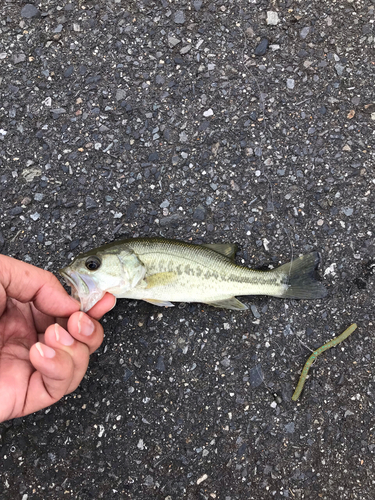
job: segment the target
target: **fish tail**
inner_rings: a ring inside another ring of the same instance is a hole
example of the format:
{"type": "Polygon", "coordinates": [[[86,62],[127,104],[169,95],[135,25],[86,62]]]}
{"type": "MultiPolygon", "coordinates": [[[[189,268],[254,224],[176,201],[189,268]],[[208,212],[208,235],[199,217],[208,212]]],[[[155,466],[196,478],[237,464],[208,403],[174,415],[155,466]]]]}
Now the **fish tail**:
{"type": "Polygon", "coordinates": [[[303,299],[313,299],[322,298],[327,295],[327,290],[321,282],[317,281],[315,277],[317,268],[320,261],[320,255],[318,252],[314,252],[300,257],[286,264],[279,267],[276,271],[280,278],[281,282],[284,286],[284,290],[281,297],[303,299]]]}

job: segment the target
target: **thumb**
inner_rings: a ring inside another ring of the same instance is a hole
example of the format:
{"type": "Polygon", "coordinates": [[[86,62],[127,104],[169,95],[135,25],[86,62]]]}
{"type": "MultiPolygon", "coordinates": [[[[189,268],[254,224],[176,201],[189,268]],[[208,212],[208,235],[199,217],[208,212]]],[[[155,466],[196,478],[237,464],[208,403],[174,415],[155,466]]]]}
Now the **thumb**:
{"type": "Polygon", "coordinates": [[[66,293],[63,287],[57,279],[52,273],[10,257],[0,255],[0,315],[4,312],[7,296],[22,302],[33,302],[36,308],[47,315],[67,317],[80,309],[80,304],[66,293]]]}

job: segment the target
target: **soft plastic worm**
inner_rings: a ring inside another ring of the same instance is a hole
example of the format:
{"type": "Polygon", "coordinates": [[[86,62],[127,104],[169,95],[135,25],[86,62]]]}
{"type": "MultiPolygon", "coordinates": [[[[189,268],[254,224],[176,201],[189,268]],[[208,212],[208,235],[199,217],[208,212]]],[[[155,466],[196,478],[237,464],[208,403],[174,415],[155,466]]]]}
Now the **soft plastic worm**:
{"type": "Polygon", "coordinates": [[[305,364],[296,388],[292,398],[293,401],[296,401],[299,397],[302,391],[310,368],[316,357],[328,349],[335,346],[340,343],[348,337],[357,329],[357,325],[354,323],[348,328],[340,335],[334,338],[313,352],[305,364]]]}

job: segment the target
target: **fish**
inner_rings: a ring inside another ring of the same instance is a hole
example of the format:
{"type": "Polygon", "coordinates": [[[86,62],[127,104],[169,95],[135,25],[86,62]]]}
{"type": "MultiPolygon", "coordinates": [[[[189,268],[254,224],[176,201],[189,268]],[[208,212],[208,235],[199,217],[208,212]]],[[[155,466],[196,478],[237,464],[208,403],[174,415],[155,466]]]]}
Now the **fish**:
{"type": "Polygon", "coordinates": [[[172,239],[139,237],[119,240],[99,247],[77,256],[69,266],[59,270],[60,274],[71,288],[72,296],[80,301],[82,311],[87,312],[108,292],[119,298],[142,300],[157,306],[172,307],[174,302],[195,302],[204,303],[215,307],[241,311],[249,308],[235,297],[237,296],[264,295],[282,298],[307,299],[317,299],[325,297],[327,293],[325,286],[315,278],[315,272],[320,261],[320,253],[314,252],[299,257],[277,268],[265,271],[254,270],[234,263],[238,245],[226,243],[203,244],[199,245],[172,239]]]}

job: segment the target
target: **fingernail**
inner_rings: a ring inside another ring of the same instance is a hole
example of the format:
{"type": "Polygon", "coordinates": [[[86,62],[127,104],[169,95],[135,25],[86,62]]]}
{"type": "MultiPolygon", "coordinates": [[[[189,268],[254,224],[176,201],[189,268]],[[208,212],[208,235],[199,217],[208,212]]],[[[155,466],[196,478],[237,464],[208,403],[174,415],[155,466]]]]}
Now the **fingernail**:
{"type": "Polygon", "coordinates": [[[115,296],[114,299],[115,297],[114,303],[110,310],[108,312],[112,310],[113,308],[114,310],[114,306],[115,307],[117,302],[117,298],[115,296]]]}
{"type": "Polygon", "coordinates": [[[35,344],[35,345],[39,353],[42,357],[48,358],[52,358],[54,357],[56,353],[54,349],[46,345],[39,342],[35,344]]]}
{"type": "Polygon", "coordinates": [[[83,335],[86,336],[90,336],[94,331],[95,327],[93,323],[89,318],[87,315],[82,312],[81,311],[78,320],[78,333],[83,335]]]}
{"type": "Polygon", "coordinates": [[[61,327],[56,323],[55,326],[55,333],[57,342],[59,342],[63,345],[66,346],[70,346],[74,343],[74,339],[66,330],[61,327]]]}

